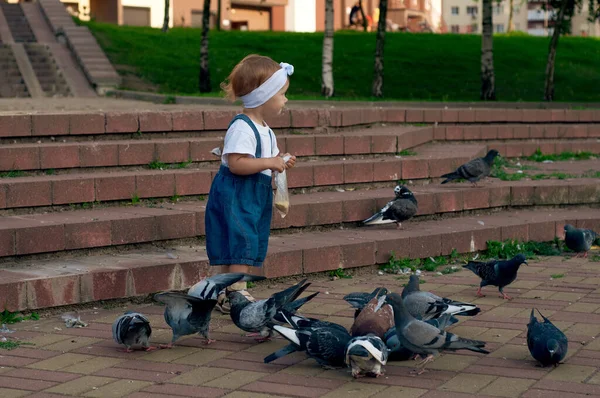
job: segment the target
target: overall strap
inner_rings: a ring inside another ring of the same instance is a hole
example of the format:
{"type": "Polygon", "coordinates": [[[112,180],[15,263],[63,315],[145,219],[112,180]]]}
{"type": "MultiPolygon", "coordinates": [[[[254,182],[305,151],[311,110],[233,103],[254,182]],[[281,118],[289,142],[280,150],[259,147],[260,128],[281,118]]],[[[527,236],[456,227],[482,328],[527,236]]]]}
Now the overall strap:
{"type": "Polygon", "coordinates": [[[261,158],[262,150],[261,139],[258,130],[255,125],[252,121],[247,115],[243,114],[239,114],[234,117],[230,123],[228,129],[235,121],[239,120],[243,120],[244,121],[250,126],[254,133],[257,141],[257,145],[256,149],[255,158],[261,158]]]}

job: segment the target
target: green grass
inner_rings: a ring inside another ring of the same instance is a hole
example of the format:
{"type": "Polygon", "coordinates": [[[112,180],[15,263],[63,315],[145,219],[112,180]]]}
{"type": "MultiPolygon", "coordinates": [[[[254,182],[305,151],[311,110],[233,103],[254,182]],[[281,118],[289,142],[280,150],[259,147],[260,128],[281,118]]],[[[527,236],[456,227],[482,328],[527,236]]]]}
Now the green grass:
{"type": "Polygon", "coordinates": [[[18,170],[10,170],[12,171],[4,172],[0,173],[0,178],[16,178],[25,176],[26,174],[25,172],[18,170]]]}
{"type": "Polygon", "coordinates": [[[136,205],[140,203],[140,198],[138,194],[136,193],[133,194],[131,201],[132,205],[136,205]]]}
{"type": "Polygon", "coordinates": [[[587,160],[599,156],[590,152],[577,152],[577,153],[566,151],[559,154],[543,154],[539,148],[534,154],[526,158],[526,159],[530,161],[541,162],[548,160],[555,161],[580,160],[587,160]]]}
{"type": "Polygon", "coordinates": [[[590,257],[589,256],[589,261],[594,262],[600,262],[600,255],[594,255],[590,257]]]}
{"type": "MultiPolygon", "coordinates": [[[[475,35],[387,33],[385,43],[385,75],[384,100],[479,101],[480,78],[481,36],[475,35]]],[[[112,62],[133,69],[136,75],[157,86],[159,92],[171,94],[199,95],[198,87],[200,30],[191,28],[172,28],[165,34],[158,29],[112,25],[91,22],[86,23],[112,62]]],[[[293,64],[296,68],[289,91],[290,99],[320,99],[322,42],[323,33],[210,31],[210,71],[214,96],[219,90],[219,86],[237,62],[250,53],[257,53],[293,64]]],[[[543,97],[545,70],[549,38],[520,35],[494,35],[494,55],[497,98],[502,101],[541,101],[543,97]]],[[[597,38],[561,37],[558,47],[555,78],[556,101],[600,101],[600,72],[600,42],[597,38]]],[[[333,72],[337,99],[371,99],[371,90],[375,44],[375,33],[341,31],[335,33],[333,72]]]]}
{"type": "Polygon", "coordinates": [[[12,324],[27,320],[39,320],[40,318],[38,313],[34,312],[26,316],[16,312],[11,312],[5,309],[3,312],[0,312],[0,326],[3,324],[12,324]]]}
{"type": "Polygon", "coordinates": [[[493,241],[487,241],[487,250],[482,253],[482,258],[509,259],[517,254],[522,253],[529,259],[534,258],[539,255],[546,256],[553,256],[561,254],[561,243],[557,238],[552,242],[536,242],[532,241],[526,242],[522,242],[517,240],[493,241]]]}
{"type": "Polygon", "coordinates": [[[397,153],[398,156],[416,156],[417,154],[416,152],[411,150],[406,149],[397,153]]]}
{"type": "Polygon", "coordinates": [[[533,180],[551,179],[555,178],[561,180],[563,180],[569,178],[574,178],[578,176],[560,172],[554,172],[549,174],[544,174],[544,173],[532,175],[531,178],[533,180]]]}
{"type": "Polygon", "coordinates": [[[167,164],[156,160],[155,160],[150,163],[149,163],[148,167],[155,170],[158,169],[163,170],[167,168],[167,164]]]}
{"type": "Polygon", "coordinates": [[[352,277],[351,275],[347,274],[343,268],[338,268],[338,269],[330,271],[328,272],[329,277],[333,278],[344,279],[351,279],[352,277]]]}
{"type": "Polygon", "coordinates": [[[553,279],[559,279],[564,277],[564,274],[552,274],[551,277],[553,279]]]}

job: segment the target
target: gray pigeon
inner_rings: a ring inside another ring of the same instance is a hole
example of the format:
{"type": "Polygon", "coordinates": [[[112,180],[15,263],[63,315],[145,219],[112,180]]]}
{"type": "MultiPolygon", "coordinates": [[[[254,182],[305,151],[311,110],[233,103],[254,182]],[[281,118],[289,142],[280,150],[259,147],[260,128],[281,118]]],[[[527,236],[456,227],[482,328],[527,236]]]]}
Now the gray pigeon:
{"type": "Polygon", "coordinates": [[[532,357],[538,361],[544,366],[552,365],[557,366],[566,356],[568,348],[568,341],[564,333],[560,330],[538,311],[544,322],[539,322],[534,314],[534,309],[532,309],[528,326],[527,339],[527,344],[532,357]]]}
{"type": "Polygon", "coordinates": [[[384,342],[379,337],[369,334],[370,335],[352,338],[348,343],[345,353],[345,362],[347,366],[351,367],[353,378],[359,378],[364,376],[377,377],[384,374],[381,369],[387,362],[389,351],[384,342]]]}
{"type": "Polygon", "coordinates": [[[166,304],[164,315],[165,321],[171,328],[173,333],[172,340],[168,345],[161,345],[161,348],[171,348],[175,342],[182,336],[198,333],[204,337],[206,344],[210,344],[216,341],[209,338],[209,326],[211,318],[211,313],[217,302],[216,298],[203,300],[184,293],[176,292],[163,292],[154,295],[154,300],[166,304]]]}
{"type": "Polygon", "coordinates": [[[329,369],[340,368],[345,367],[345,353],[348,343],[352,338],[348,332],[340,325],[334,324],[335,326],[320,324],[316,324],[310,326],[294,329],[276,325],[272,328],[291,343],[289,345],[264,358],[264,362],[269,363],[290,353],[297,351],[304,351],[309,357],[314,359],[322,366],[329,369]]]}
{"type": "MultiPolygon", "coordinates": [[[[387,331],[384,337],[384,340],[390,352],[388,360],[393,361],[402,361],[418,357],[419,355],[412,352],[402,345],[398,337],[395,326],[387,331]]],[[[448,314],[444,314],[438,318],[427,320],[425,322],[436,327],[441,331],[444,331],[445,329],[458,321],[456,318],[448,314]]]]}
{"type": "Polygon", "coordinates": [[[363,221],[363,225],[369,225],[386,224],[394,222],[397,224],[397,228],[401,229],[401,222],[405,221],[413,217],[418,212],[418,203],[412,192],[404,186],[397,185],[394,190],[396,197],[385,205],[381,210],[369,218],[363,221]]]}
{"type": "Polygon", "coordinates": [[[481,292],[482,287],[489,285],[498,286],[502,298],[506,299],[510,299],[512,298],[503,292],[503,288],[511,283],[516,279],[519,268],[521,264],[527,264],[525,255],[521,254],[518,254],[511,259],[507,260],[494,260],[487,262],[479,262],[471,261],[462,267],[468,269],[469,269],[481,278],[480,286],[477,292],[477,296],[484,297],[484,296],[481,292]]]}
{"type": "Polygon", "coordinates": [[[203,300],[208,299],[217,300],[219,294],[232,284],[242,281],[247,282],[252,282],[267,279],[263,276],[256,276],[243,273],[227,273],[223,274],[219,274],[202,280],[191,287],[188,291],[189,295],[203,300]]]}
{"type": "Polygon", "coordinates": [[[311,283],[305,284],[307,280],[306,278],[299,283],[273,295],[268,299],[251,302],[240,292],[233,292],[229,294],[231,306],[230,316],[235,325],[241,329],[250,333],[246,337],[256,336],[260,336],[257,341],[264,341],[269,340],[273,333],[272,329],[276,322],[275,316],[288,304],[295,300],[311,283]]]}
{"type": "Polygon", "coordinates": [[[359,315],[362,310],[373,298],[382,296],[387,294],[388,290],[383,287],[377,287],[372,293],[356,292],[350,293],[342,298],[352,306],[352,307],[356,309],[354,316],[355,318],[359,315]]]}
{"type": "Polygon", "coordinates": [[[596,240],[600,237],[600,235],[594,231],[590,229],[585,229],[577,228],[569,224],[564,226],[565,234],[565,243],[568,248],[578,253],[575,257],[579,257],[580,253],[584,252],[583,258],[587,258],[588,252],[591,248],[596,240]]]}
{"type": "Polygon", "coordinates": [[[409,282],[405,287],[402,293],[404,304],[413,317],[423,320],[435,319],[445,314],[456,315],[473,316],[479,313],[480,309],[475,305],[452,300],[447,298],[443,298],[429,292],[420,291],[420,285],[418,276],[413,274],[409,277],[409,282]]]}
{"type": "Polygon", "coordinates": [[[112,334],[114,341],[125,346],[126,347],[125,352],[129,353],[135,351],[130,348],[134,345],[141,345],[144,351],[151,351],[157,348],[149,345],[149,341],[152,331],[149,320],[145,316],[140,313],[132,311],[128,311],[123,315],[119,316],[114,322],[112,326],[112,334]]]}
{"type": "Polygon", "coordinates": [[[474,159],[462,165],[452,172],[441,176],[441,177],[446,179],[440,184],[444,184],[457,179],[466,179],[475,185],[481,179],[489,176],[494,160],[500,153],[496,150],[493,149],[488,151],[485,157],[474,159]]]}
{"type": "Polygon", "coordinates": [[[487,343],[480,341],[465,339],[450,333],[443,331],[432,325],[420,320],[415,319],[406,308],[400,295],[392,293],[387,296],[386,302],[392,306],[394,313],[394,318],[397,336],[402,346],[415,353],[421,355],[427,355],[426,358],[417,365],[418,374],[424,373],[426,364],[430,362],[442,351],[454,351],[462,349],[488,354],[489,352],[483,349],[487,343]]]}

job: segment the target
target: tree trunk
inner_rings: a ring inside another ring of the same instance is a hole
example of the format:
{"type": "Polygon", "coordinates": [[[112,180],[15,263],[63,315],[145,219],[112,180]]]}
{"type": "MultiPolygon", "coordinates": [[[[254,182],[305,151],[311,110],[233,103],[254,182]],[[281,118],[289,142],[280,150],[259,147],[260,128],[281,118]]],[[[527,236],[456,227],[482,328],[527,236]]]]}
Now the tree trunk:
{"type": "Polygon", "coordinates": [[[202,19],[202,31],[200,53],[200,63],[199,86],[200,92],[205,93],[211,91],[211,84],[210,79],[208,49],[209,51],[209,40],[208,36],[209,30],[210,4],[210,0],[204,0],[203,14],[202,19]]]}
{"type": "Polygon", "coordinates": [[[334,92],[334,85],[332,69],[334,40],[333,38],[334,34],[334,4],[333,0],[325,0],[325,28],[322,55],[322,84],[321,89],[322,95],[328,98],[333,96],[334,92]]]}
{"type": "Polygon", "coordinates": [[[492,8],[492,0],[483,0],[482,9],[482,41],[481,64],[481,87],[480,100],[496,100],[493,55],[493,31],[492,8]]]}
{"type": "Polygon", "coordinates": [[[222,0],[217,0],[217,17],[216,30],[219,31],[221,30],[221,24],[222,12],[221,14],[222,6],[222,0]]]}
{"type": "Polygon", "coordinates": [[[169,16],[170,4],[170,0],[165,0],[164,15],[162,30],[162,32],[167,32],[169,28],[169,16]]]}
{"type": "Polygon", "coordinates": [[[550,42],[546,70],[546,74],[544,100],[549,101],[553,101],[554,97],[554,76],[556,52],[560,34],[564,20],[565,11],[569,0],[562,0],[560,8],[554,26],[553,34],[550,42]]]}
{"type": "Polygon", "coordinates": [[[509,0],[509,15],[508,22],[507,33],[509,33],[513,31],[514,29],[514,23],[513,21],[514,17],[514,13],[513,9],[514,5],[514,0],[509,0]]]}
{"type": "Polygon", "coordinates": [[[363,6],[362,0],[359,0],[359,6],[362,19],[363,30],[366,32],[367,30],[367,21],[363,6]]]}
{"type": "Polygon", "coordinates": [[[379,5],[380,11],[377,31],[374,70],[374,76],[372,90],[372,95],[376,97],[383,97],[383,88],[384,66],[383,62],[384,58],[384,47],[385,41],[387,6],[388,0],[381,0],[379,5]]]}

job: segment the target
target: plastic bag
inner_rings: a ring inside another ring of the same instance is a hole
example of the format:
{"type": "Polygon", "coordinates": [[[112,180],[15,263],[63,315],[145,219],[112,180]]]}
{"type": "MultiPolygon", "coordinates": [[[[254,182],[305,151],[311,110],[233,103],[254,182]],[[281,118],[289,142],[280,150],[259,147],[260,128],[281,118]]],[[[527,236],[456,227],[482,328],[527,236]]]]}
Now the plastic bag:
{"type": "MultiPolygon", "coordinates": [[[[283,219],[288,214],[290,206],[290,202],[289,197],[286,172],[285,169],[282,173],[275,172],[275,179],[276,191],[274,201],[274,205],[277,210],[283,219]]],[[[285,164],[291,157],[287,156],[283,158],[285,164]]]]}

